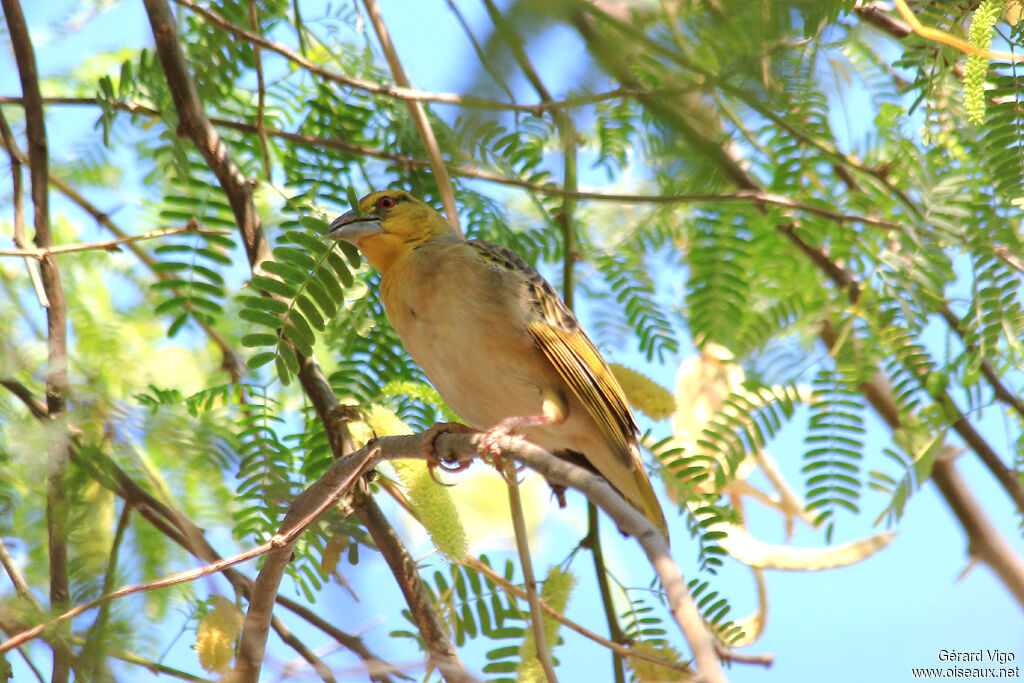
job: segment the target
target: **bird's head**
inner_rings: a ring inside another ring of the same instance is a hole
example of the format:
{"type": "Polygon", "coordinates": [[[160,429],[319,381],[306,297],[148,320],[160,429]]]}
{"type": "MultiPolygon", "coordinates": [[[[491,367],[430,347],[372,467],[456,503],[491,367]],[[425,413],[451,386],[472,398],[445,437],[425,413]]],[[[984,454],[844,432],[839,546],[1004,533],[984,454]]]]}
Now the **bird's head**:
{"type": "Polygon", "coordinates": [[[329,231],[330,237],[347,241],[358,247],[366,259],[381,272],[385,272],[400,258],[419,245],[432,240],[446,238],[457,238],[458,234],[444,218],[432,207],[403,190],[384,190],[371,193],[360,199],[358,212],[350,211],[338,217],[331,223],[329,231]]]}

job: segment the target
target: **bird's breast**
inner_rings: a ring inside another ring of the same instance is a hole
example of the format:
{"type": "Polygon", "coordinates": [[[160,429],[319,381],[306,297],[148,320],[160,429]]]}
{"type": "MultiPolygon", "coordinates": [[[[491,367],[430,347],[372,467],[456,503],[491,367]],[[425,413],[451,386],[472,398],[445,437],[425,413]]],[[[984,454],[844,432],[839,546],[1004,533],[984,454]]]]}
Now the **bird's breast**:
{"type": "Polygon", "coordinates": [[[451,408],[472,427],[485,430],[506,417],[538,414],[541,409],[543,388],[551,382],[551,370],[527,331],[519,298],[501,280],[500,273],[475,262],[433,258],[424,259],[422,263],[411,257],[400,271],[387,273],[382,282],[381,296],[389,317],[404,346],[451,408]]]}

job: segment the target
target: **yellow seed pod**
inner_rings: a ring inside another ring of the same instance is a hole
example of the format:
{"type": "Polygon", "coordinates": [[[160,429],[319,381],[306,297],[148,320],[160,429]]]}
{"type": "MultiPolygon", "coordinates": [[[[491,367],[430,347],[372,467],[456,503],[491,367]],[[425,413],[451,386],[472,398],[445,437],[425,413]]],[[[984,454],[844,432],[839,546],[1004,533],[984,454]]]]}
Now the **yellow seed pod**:
{"type": "MultiPolygon", "coordinates": [[[[629,664],[640,683],[654,683],[688,681],[693,679],[693,674],[673,669],[639,658],[629,658],[629,664]]],[[[669,645],[659,645],[646,641],[642,641],[631,645],[631,650],[674,662],[682,661],[681,654],[669,645]]]]}
{"type": "MultiPolygon", "coordinates": [[[[986,104],[984,84],[988,69],[988,59],[971,54],[965,63],[963,80],[964,98],[964,105],[968,120],[977,125],[981,125],[985,119],[986,104]]],[[[991,45],[995,24],[1004,10],[1004,0],[983,0],[974,13],[969,31],[968,39],[971,45],[987,50],[991,45]]]]}
{"type": "MultiPolygon", "coordinates": [[[[410,504],[435,545],[445,556],[457,562],[465,558],[468,547],[468,540],[454,504],[447,489],[436,482],[430,474],[427,464],[421,460],[393,460],[391,464],[408,496],[410,504]]],[[[373,405],[367,412],[366,421],[379,436],[411,434],[412,430],[393,412],[381,405],[373,405]]]]}
{"type": "Polygon", "coordinates": [[[212,596],[211,601],[216,606],[201,618],[197,629],[195,648],[198,654],[200,663],[205,670],[223,674],[228,671],[235,654],[235,642],[241,630],[244,617],[233,603],[222,596],[212,596]]]}
{"type": "Polygon", "coordinates": [[[675,403],[672,393],[641,373],[619,364],[610,364],[611,370],[626,396],[629,403],[637,410],[645,414],[652,419],[658,421],[665,419],[671,416],[675,410],[675,403]]]}
{"type": "MultiPolygon", "coordinates": [[[[556,565],[552,567],[544,581],[540,596],[544,602],[558,612],[564,613],[572,590],[577,582],[576,578],[569,572],[556,565]]],[[[544,683],[546,678],[537,657],[536,642],[531,628],[527,633],[519,650],[520,660],[518,671],[518,683],[544,683]]],[[[546,614],[542,619],[545,639],[549,653],[557,639],[560,623],[546,614]]]]}

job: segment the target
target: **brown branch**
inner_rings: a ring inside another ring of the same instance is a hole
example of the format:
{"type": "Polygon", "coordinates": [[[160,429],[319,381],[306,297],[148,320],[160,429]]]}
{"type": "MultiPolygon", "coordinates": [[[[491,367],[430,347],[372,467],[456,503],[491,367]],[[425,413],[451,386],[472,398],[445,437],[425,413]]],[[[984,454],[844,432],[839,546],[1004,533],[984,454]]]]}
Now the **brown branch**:
{"type": "Polygon", "coordinates": [[[203,567],[187,570],[140,584],[128,585],[72,608],[49,620],[19,633],[0,644],[0,654],[31,640],[39,636],[42,632],[67,621],[80,614],[118,598],[137,593],[150,591],[196,580],[196,579],[223,571],[227,567],[255,558],[266,553],[280,543],[286,542],[291,539],[276,536],[269,541],[231,557],[203,567]]]}
{"type": "MultiPolygon", "coordinates": [[[[431,599],[426,586],[419,574],[416,564],[400,539],[379,509],[373,497],[364,491],[357,490],[351,500],[352,508],[366,526],[397,581],[426,646],[430,660],[450,682],[466,680],[464,668],[431,599]]],[[[300,367],[299,379],[327,433],[334,457],[337,461],[356,450],[345,420],[345,407],[340,405],[322,371],[313,359],[298,354],[300,367]]]]}
{"type": "Polygon", "coordinates": [[[45,403],[37,398],[30,390],[21,383],[16,380],[8,378],[0,379],[0,385],[7,389],[17,397],[26,407],[35,418],[41,420],[49,420],[49,415],[46,409],[45,403]]]}
{"type": "Polygon", "coordinates": [[[429,663],[438,669],[448,683],[478,683],[477,679],[466,670],[429,595],[425,582],[420,576],[415,562],[394,530],[387,522],[372,496],[365,492],[357,491],[354,502],[357,513],[370,530],[373,540],[384,557],[402,592],[420,630],[419,635],[423,638],[429,653],[429,663]]]}
{"type": "MultiPolygon", "coordinates": [[[[406,104],[421,139],[426,149],[429,161],[449,223],[460,232],[459,218],[452,185],[439,145],[428,118],[423,103],[407,99],[406,104]]],[[[363,0],[363,3],[386,58],[395,81],[401,87],[409,88],[411,84],[389,35],[381,13],[375,0],[363,0]]]]}
{"type": "Polygon", "coordinates": [[[41,261],[45,256],[96,250],[102,250],[113,251],[118,245],[153,239],[175,234],[197,234],[220,235],[231,234],[226,231],[200,228],[197,222],[190,221],[188,225],[182,227],[161,229],[141,234],[92,243],[52,246],[44,248],[9,250],[0,249],[0,256],[23,256],[27,258],[33,258],[41,261]]]}
{"type": "MultiPolygon", "coordinates": [[[[539,472],[552,482],[580,490],[614,519],[617,525],[640,543],[658,575],[666,594],[673,616],[690,645],[697,667],[704,679],[713,683],[725,680],[719,665],[713,639],[689,594],[681,572],[671,557],[665,540],[653,524],[631,506],[601,477],[556,457],[518,437],[510,436],[497,441],[503,457],[516,459],[539,472]]],[[[353,472],[363,471],[384,460],[396,458],[423,458],[422,434],[382,438],[334,463],[323,476],[295,500],[278,537],[297,535],[295,523],[311,523],[317,511],[327,509],[345,493],[336,487],[354,483],[353,472]]],[[[454,460],[469,460],[477,457],[480,435],[442,434],[435,442],[438,452],[445,453],[454,460]]],[[[261,576],[264,585],[272,587],[279,583],[287,558],[268,555],[261,576]]],[[[245,629],[257,636],[265,628],[260,621],[269,613],[264,609],[257,613],[250,610],[245,629]]],[[[458,678],[450,668],[445,673],[447,680],[475,680],[462,669],[458,678]]],[[[274,550],[277,555],[286,556],[287,547],[282,546],[274,550]]],[[[242,683],[256,680],[251,669],[242,683]]],[[[432,663],[445,672],[445,664],[432,659],[432,663]]]]}
{"type": "Polygon", "coordinates": [[[260,226],[260,220],[252,199],[252,186],[231,158],[205,113],[182,50],[175,19],[166,0],[143,0],[153,31],[157,50],[179,118],[179,132],[191,140],[217,178],[227,198],[243,241],[250,266],[255,268],[262,262],[271,258],[270,250],[260,226]]]}
{"type": "MultiPolygon", "coordinates": [[[[556,184],[541,184],[480,169],[475,167],[448,165],[448,170],[455,176],[471,178],[522,189],[543,195],[583,201],[597,201],[627,204],[675,205],[680,204],[752,203],[789,209],[829,219],[842,224],[858,224],[888,230],[898,230],[904,227],[901,223],[870,215],[848,214],[819,205],[800,203],[788,197],[761,190],[741,190],[728,193],[703,193],[650,195],[571,190],[556,184]]],[[[353,144],[336,138],[328,138],[265,127],[266,135],[311,148],[329,148],[357,155],[386,160],[408,170],[426,170],[430,168],[429,161],[411,158],[371,147],[353,144]]],[[[213,117],[209,121],[215,126],[252,134],[260,134],[258,129],[254,124],[213,117]]],[[[93,98],[49,98],[47,102],[88,105],[97,104],[93,98]]],[[[124,104],[125,110],[158,118],[159,112],[136,105],[124,104]]],[[[8,102],[21,103],[20,98],[0,97],[0,103],[8,102]]],[[[646,96],[657,91],[643,91],[646,96]]]]}
{"type": "Polygon", "coordinates": [[[955,467],[955,450],[946,446],[936,459],[932,472],[932,478],[963,529],[967,538],[967,555],[973,561],[980,561],[988,565],[1012,594],[1020,606],[1024,608],[1024,563],[999,533],[995,526],[990,522],[977,500],[955,467]]]}
{"type": "MultiPolygon", "coordinates": [[[[46,492],[46,520],[47,524],[51,609],[61,611],[66,610],[70,597],[68,555],[69,509],[70,503],[66,496],[64,483],[67,467],[69,442],[66,421],[66,403],[68,396],[66,302],[56,263],[52,256],[42,258],[40,273],[47,300],[47,342],[46,399],[48,415],[54,423],[48,432],[46,492]]],[[[18,0],[1,0],[19,74],[24,101],[35,231],[34,243],[41,249],[52,246],[48,200],[48,146],[42,100],[34,50],[29,32],[18,0]]],[[[69,680],[72,663],[65,649],[54,647],[51,682],[65,683],[69,680]]],[[[70,635],[70,625],[66,624],[55,635],[55,639],[66,640],[70,635]]]]}
{"type": "MultiPolygon", "coordinates": [[[[540,604],[541,608],[546,615],[582,636],[610,650],[621,657],[637,659],[657,664],[676,671],[687,672],[693,671],[687,663],[662,659],[639,650],[634,650],[622,644],[603,637],[593,632],[554,609],[541,599],[540,604]]],[[[522,600],[527,598],[526,592],[510,582],[478,559],[470,556],[462,560],[463,564],[485,575],[491,581],[508,593],[522,600]]],[[[757,664],[771,663],[771,655],[748,655],[748,657],[757,657],[757,664]]]]}
{"type": "MultiPolygon", "coordinates": [[[[949,457],[943,464],[943,455],[951,453],[949,445],[944,445],[932,469],[931,479],[939,490],[950,509],[954,511],[969,541],[968,551],[971,556],[988,564],[1024,608],[1024,567],[1015,553],[1002,539],[960,477],[949,457]],[[972,542],[976,546],[972,553],[972,542]]],[[[902,427],[898,406],[893,396],[891,385],[883,374],[879,373],[873,378],[862,382],[858,387],[878,415],[894,432],[902,427]]],[[[827,348],[833,348],[837,340],[836,332],[827,320],[823,323],[820,335],[827,348]]]]}
{"type": "Polygon", "coordinates": [[[28,601],[37,611],[42,612],[44,609],[32,592],[19,568],[14,561],[1,537],[0,540],[0,562],[11,581],[17,595],[22,598],[28,601]]]}
{"type": "Polygon", "coordinates": [[[531,630],[534,640],[534,652],[548,683],[558,683],[551,656],[551,646],[547,641],[544,625],[543,612],[529,548],[528,538],[518,480],[518,473],[515,467],[500,467],[500,473],[506,481],[509,497],[516,546],[521,565],[529,608],[531,630]]]}
{"type": "Polygon", "coordinates": [[[216,26],[256,46],[275,52],[323,79],[366,92],[408,102],[428,102],[472,108],[505,111],[524,112],[540,116],[542,112],[590,105],[614,99],[632,98],[641,92],[653,92],[666,95],[680,93],[678,88],[666,88],[653,91],[645,89],[635,92],[621,88],[609,91],[532,104],[520,104],[452,93],[433,93],[402,86],[390,86],[354,78],[328,70],[284,46],[233,24],[214,12],[197,4],[191,0],[173,0],[178,4],[194,11],[216,26]]]}

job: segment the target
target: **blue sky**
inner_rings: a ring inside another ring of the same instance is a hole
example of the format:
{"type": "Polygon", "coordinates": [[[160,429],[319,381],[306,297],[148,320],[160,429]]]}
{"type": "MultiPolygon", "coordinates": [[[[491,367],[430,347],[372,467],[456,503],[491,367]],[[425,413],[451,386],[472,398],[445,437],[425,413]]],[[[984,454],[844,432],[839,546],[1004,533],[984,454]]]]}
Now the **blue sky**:
{"type": "MultiPolygon", "coordinates": [[[[939,650],[1001,649],[1024,661],[1024,619],[1015,603],[987,568],[978,565],[958,580],[967,563],[963,533],[930,483],[913,497],[891,546],[866,562],[842,569],[811,573],[768,572],[769,605],[767,631],[749,651],[775,653],[776,664],[769,670],[737,664],[728,674],[731,681],[812,682],[911,681],[910,667],[944,666],[938,659],[939,650]]],[[[470,83],[472,54],[444,0],[380,0],[381,8],[413,85],[426,90],[460,91],[470,83]]],[[[76,33],[61,36],[50,28],[53,17],[63,17],[77,2],[24,2],[43,76],[62,71],[86,52],[150,44],[151,36],[139,2],[121,2],[76,33]]],[[[382,561],[364,552],[360,566],[346,574],[362,601],[355,604],[341,591],[327,590],[317,604],[322,612],[340,614],[339,623],[348,628],[364,627],[367,642],[387,657],[395,649],[387,634],[407,625],[397,617],[399,593],[389,584],[381,590],[382,561]]],[[[957,464],[992,519],[1018,553],[1024,550],[1011,507],[1002,491],[969,453],[957,464]]],[[[538,568],[563,560],[585,514],[577,498],[567,511],[550,511],[538,543],[538,568]]],[[[560,652],[562,681],[609,680],[607,653],[568,634],[560,652]]],[[[53,108],[50,121],[51,151],[57,159],[70,160],[77,141],[91,133],[94,113],[53,108]]],[[[582,554],[573,565],[580,583],[570,603],[570,616],[603,632],[589,558],[582,554]]],[[[567,33],[555,32],[529,49],[541,70],[560,60],[548,85],[558,93],[572,72],[563,55],[574,53],[567,33]]],[[[651,573],[632,544],[605,528],[610,561],[631,585],[646,586],[651,573]]],[[[714,579],[715,586],[729,596],[736,616],[744,615],[755,605],[750,573],[732,563],[714,579]]],[[[769,448],[793,483],[799,487],[803,446],[801,429],[791,426],[769,448]]],[[[865,489],[862,517],[840,519],[836,542],[852,540],[881,531],[870,525],[887,500],[865,489]]],[[[681,356],[661,367],[650,366],[636,353],[620,349],[612,359],[643,370],[670,388],[681,356]]],[[[764,541],[783,542],[781,524],[775,515],[758,515],[752,503],[750,530],[764,541]]],[[[988,417],[978,424],[1000,453],[1012,453],[1012,440],[1000,418],[988,417]]],[[[673,525],[674,553],[689,578],[694,575],[694,556],[681,521],[673,525]]],[[[175,664],[195,671],[190,634],[184,634],[168,655],[175,664]]],[[[0,94],[18,94],[17,75],[6,53],[0,62],[0,94]]],[[[821,533],[800,526],[792,542],[799,546],[823,545],[821,533]]],[[[868,462],[888,441],[888,434],[876,427],[869,433],[868,462]]],[[[485,15],[481,2],[460,2],[469,22],[479,26],[485,15]]],[[[667,289],[678,283],[679,273],[658,273],[658,280],[667,289]]],[[[320,635],[297,629],[315,649],[325,644],[320,635]]],[[[406,527],[415,552],[426,552],[426,544],[406,527]]],[[[268,660],[291,659],[291,652],[275,646],[268,660]]],[[[851,129],[851,139],[862,133],[849,125],[855,116],[836,121],[838,126],[851,129]]],[[[479,669],[483,662],[471,647],[466,662],[479,669]]],[[[604,173],[592,173],[584,181],[599,183],[604,173]]],[[[147,680],[137,670],[122,680],[147,680]]],[[[303,2],[305,16],[311,20],[317,13],[303,2]]],[[[409,649],[393,660],[412,661],[409,649]]],[[[488,553],[496,559],[508,556],[504,549],[488,553]]],[[[678,649],[686,650],[677,634],[670,634],[678,649]]],[[[26,670],[16,668],[16,680],[25,680],[26,670]]],[[[276,680],[268,670],[263,680],[276,680]]],[[[55,201],[58,212],[68,208],[55,201]]]]}

